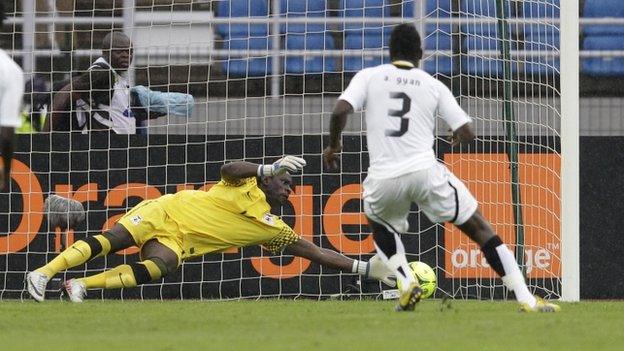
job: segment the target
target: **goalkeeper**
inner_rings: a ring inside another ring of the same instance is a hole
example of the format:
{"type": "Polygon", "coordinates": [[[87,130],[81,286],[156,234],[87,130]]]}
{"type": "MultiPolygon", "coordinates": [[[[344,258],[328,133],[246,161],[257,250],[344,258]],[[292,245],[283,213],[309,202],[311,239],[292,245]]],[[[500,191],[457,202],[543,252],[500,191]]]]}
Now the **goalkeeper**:
{"type": "Polygon", "coordinates": [[[301,170],[306,163],[304,159],[292,156],[285,156],[271,165],[262,165],[246,162],[231,162],[221,167],[221,180],[208,191],[187,190],[141,202],[122,217],[112,229],[102,234],[78,240],[46,265],[28,274],[26,279],[28,292],[37,301],[44,301],[47,282],[57,273],[82,264],[94,258],[106,255],[135,245],[140,248],[141,262],[120,265],[107,271],[83,278],[67,280],[63,284],[63,292],[72,302],[82,302],[88,289],[102,288],[107,289],[128,288],[159,279],[174,271],[184,260],[209,253],[218,253],[232,247],[241,247],[261,244],[271,252],[285,252],[308,259],[325,266],[360,274],[366,277],[381,280],[390,285],[394,285],[394,281],[388,278],[390,273],[375,255],[369,262],[358,261],[331,250],[321,248],[299,236],[281,219],[271,213],[271,209],[284,205],[292,191],[292,180],[289,173],[301,170]]]}

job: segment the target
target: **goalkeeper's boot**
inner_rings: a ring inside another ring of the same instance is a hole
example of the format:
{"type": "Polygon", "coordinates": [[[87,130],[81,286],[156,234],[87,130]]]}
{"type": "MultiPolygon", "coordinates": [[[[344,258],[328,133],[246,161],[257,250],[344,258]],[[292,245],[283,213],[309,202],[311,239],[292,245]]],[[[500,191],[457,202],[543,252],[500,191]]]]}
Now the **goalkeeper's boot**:
{"type": "Polygon", "coordinates": [[[62,294],[72,302],[79,303],[83,302],[85,296],[87,292],[84,284],[78,280],[74,279],[69,280],[64,282],[62,286],[62,294]]]}
{"type": "Polygon", "coordinates": [[[418,283],[412,282],[407,289],[400,291],[399,299],[398,304],[396,307],[396,311],[413,311],[415,308],[415,306],[420,300],[423,292],[418,283]]]}
{"type": "Polygon", "coordinates": [[[525,303],[521,304],[520,312],[532,312],[551,313],[558,312],[562,309],[560,306],[550,302],[546,301],[541,298],[536,296],[536,303],[534,307],[530,307],[529,305],[525,303]]]}
{"type": "Polygon", "coordinates": [[[40,272],[34,271],[28,273],[26,277],[27,289],[30,295],[38,302],[42,302],[45,298],[45,293],[47,284],[50,279],[48,276],[40,272]]]}

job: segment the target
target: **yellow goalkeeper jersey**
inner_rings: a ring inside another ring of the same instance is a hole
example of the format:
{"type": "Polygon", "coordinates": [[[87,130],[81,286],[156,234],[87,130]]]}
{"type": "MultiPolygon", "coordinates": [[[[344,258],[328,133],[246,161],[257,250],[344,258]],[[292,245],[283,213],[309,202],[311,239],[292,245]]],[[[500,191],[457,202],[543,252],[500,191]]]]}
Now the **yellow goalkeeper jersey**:
{"type": "Polygon", "coordinates": [[[219,252],[232,247],[241,247],[260,244],[274,252],[280,252],[285,246],[297,241],[300,237],[280,218],[270,213],[270,206],[266,200],[265,193],[258,187],[255,176],[230,183],[223,180],[216,184],[208,191],[186,190],[170,195],[166,195],[156,200],[167,214],[170,219],[177,223],[182,240],[182,259],[214,252],[219,252]]]}

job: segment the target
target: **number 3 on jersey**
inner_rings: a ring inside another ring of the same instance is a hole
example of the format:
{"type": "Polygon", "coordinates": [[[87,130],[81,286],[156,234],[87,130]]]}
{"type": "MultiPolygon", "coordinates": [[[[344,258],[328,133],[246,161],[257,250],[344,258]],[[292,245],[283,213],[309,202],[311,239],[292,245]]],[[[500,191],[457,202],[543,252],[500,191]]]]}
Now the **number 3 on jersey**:
{"type": "Polygon", "coordinates": [[[402,92],[394,92],[390,93],[390,99],[402,99],[402,110],[389,110],[387,114],[391,117],[398,117],[401,119],[400,130],[394,130],[388,129],[384,132],[386,136],[395,137],[400,137],[405,134],[408,128],[409,118],[403,117],[410,111],[411,105],[411,98],[402,92]]]}

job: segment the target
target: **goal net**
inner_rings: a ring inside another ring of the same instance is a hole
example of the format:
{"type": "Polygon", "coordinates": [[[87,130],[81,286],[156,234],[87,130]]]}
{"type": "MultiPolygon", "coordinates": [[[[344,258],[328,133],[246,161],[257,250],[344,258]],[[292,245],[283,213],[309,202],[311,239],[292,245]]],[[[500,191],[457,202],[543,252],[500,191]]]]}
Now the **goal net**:
{"type": "MultiPolygon", "coordinates": [[[[0,298],[26,298],[23,281],[25,273],[46,263],[74,241],[104,231],[138,202],[185,189],[206,189],[219,180],[219,167],[227,161],[271,162],[286,153],[305,157],[309,165],[295,177],[296,190],[280,214],[304,238],[357,259],[369,259],[375,251],[362,209],[361,191],[368,164],[363,114],[357,113],[350,117],[344,137],[341,172],[327,172],[321,162],[332,106],[357,70],[388,62],[388,41],[393,25],[410,21],[422,32],[425,54],[421,67],[448,85],[473,120],[478,139],[470,145],[452,148],[446,140],[448,127],[439,122],[435,147],[438,156],[472,191],[497,233],[513,248],[534,292],[553,299],[561,296],[560,223],[559,0],[500,1],[496,0],[305,0],[59,1],[24,0],[8,5],[1,46],[23,67],[31,86],[25,97],[27,125],[19,136],[12,184],[0,204],[0,255],[0,298]],[[133,42],[134,60],[127,74],[130,85],[142,85],[158,91],[190,93],[196,99],[193,112],[184,116],[170,115],[137,123],[137,135],[84,134],[79,132],[36,133],[50,108],[50,91],[62,88],[67,79],[84,73],[100,53],[102,38],[113,30],[125,32],[133,42]],[[48,227],[42,209],[43,199],[53,193],[80,200],[88,212],[85,222],[72,233],[48,227]]],[[[345,296],[380,298],[388,287],[286,255],[274,255],[259,247],[236,248],[185,262],[179,270],[159,281],[136,288],[111,291],[90,291],[88,298],[225,299],[269,297],[300,297],[323,298],[345,296]]],[[[402,235],[410,261],[421,260],[435,268],[439,285],[434,297],[493,299],[509,295],[476,246],[451,226],[431,223],[415,206],[410,214],[410,231],[402,235]]],[[[138,250],[133,248],[94,260],[59,275],[48,288],[48,297],[54,297],[60,280],[89,275],[138,258],[138,250]]]]}

